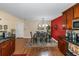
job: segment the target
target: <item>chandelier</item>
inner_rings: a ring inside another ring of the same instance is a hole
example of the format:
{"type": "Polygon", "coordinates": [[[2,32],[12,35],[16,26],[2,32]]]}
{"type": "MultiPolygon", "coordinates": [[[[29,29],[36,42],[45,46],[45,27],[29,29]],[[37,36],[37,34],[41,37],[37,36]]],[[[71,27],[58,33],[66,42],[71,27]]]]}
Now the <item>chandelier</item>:
{"type": "Polygon", "coordinates": [[[45,18],[42,18],[40,24],[38,24],[38,29],[43,30],[44,30],[44,27],[45,29],[48,25],[46,22],[45,18]]]}

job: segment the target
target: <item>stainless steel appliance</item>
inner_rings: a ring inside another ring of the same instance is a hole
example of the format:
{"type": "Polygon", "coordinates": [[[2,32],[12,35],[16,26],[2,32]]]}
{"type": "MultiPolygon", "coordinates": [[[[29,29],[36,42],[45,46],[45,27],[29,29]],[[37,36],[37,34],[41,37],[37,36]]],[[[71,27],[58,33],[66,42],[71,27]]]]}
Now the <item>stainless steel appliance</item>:
{"type": "Polygon", "coordinates": [[[3,39],[8,38],[8,32],[4,31],[0,31],[0,39],[3,39]]]}
{"type": "Polygon", "coordinates": [[[3,37],[3,33],[4,32],[0,31],[0,39],[4,38],[3,37]]]}
{"type": "Polygon", "coordinates": [[[72,23],[73,26],[71,27],[74,29],[79,29],[79,19],[75,19],[77,20],[73,20],[72,23]]]}
{"type": "Polygon", "coordinates": [[[3,38],[8,38],[8,33],[9,32],[5,31],[3,33],[3,38]]]}
{"type": "Polygon", "coordinates": [[[72,41],[72,30],[66,30],[66,40],[71,41],[72,41]]]}
{"type": "Polygon", "coordinates": [[[77,33],[76,35],[77,39],[76,37],[76,42],[79,43],[79,33],[77,33]]]}

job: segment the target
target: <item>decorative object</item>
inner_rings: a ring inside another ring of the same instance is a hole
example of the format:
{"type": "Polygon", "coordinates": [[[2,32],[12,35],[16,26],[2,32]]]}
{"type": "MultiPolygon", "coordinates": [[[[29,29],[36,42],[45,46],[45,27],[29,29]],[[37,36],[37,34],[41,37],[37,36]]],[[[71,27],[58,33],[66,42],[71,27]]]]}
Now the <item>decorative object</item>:
{"type": "Polygon", "coordinates": [[[0,25],[0,30],[2,30],[2,25],[0,25]]]}
{"type": "Polygon", "coordinates": [[[66,29],[66,25],[64,24],[62,26],[64,31],[66,29]]]}
{"type": "Polygon", "coordinates": [[[4,30],[7,30],[8,28],[8,26],[6,25],[4,25],[4,30]]]}
{"type": "Polygon", "coordinates": [[[50,28],[49,24],[46,28],[48,31],[50,28]]]}
{"type": "Polygon", "coordinates": [[[61,24],[62,22],[62,26],[63,28],[61,29],[66,30],[66,20],[62,20],[61,24]]]}
{"type": "Polygon", "coordinates": [[[56,25],[54,25],[54,29],[56,29],[57,31],[58,27],[57,25],[56,25]]]}
{"type": "Polygon", "coordinates": [[[11,29],[11,34],[15,34],[15,29],[11,29]]]}
{"type": "Polygon", "coordinates": [[[1,21],[3,19],[1,18],[0,18],[1,21]]]}

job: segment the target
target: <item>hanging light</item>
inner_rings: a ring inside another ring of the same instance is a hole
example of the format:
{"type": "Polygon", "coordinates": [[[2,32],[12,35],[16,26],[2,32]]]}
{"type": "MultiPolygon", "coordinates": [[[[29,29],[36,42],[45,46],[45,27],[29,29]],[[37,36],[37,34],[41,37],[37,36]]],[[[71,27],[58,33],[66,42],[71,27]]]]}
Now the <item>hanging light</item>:
{"type": "Polygon", "coordinates": [[[42,24],[42,28],[43,27],[46,25],[42,24]]]}
{"type": "Polygon", "coordinates": [[[40,23],[38,26],[41,27],[40,23]]]}
{"type": "Polygon", "coordinates": [[[46,28],[48,25],[49,24],[45,24],[46,28]]]}

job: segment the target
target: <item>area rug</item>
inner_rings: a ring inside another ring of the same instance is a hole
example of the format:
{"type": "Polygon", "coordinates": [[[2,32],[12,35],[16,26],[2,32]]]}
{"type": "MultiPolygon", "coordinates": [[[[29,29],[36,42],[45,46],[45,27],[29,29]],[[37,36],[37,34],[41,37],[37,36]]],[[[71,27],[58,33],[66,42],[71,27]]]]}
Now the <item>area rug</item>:
{"type": "Polygon", "coordinates": [[[58,43],[59,42],[53,41],[49,43],[39,43],[33,44],[29,44],[28,47],[54,47],[58,45],[58,43]]]}

